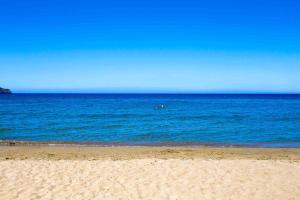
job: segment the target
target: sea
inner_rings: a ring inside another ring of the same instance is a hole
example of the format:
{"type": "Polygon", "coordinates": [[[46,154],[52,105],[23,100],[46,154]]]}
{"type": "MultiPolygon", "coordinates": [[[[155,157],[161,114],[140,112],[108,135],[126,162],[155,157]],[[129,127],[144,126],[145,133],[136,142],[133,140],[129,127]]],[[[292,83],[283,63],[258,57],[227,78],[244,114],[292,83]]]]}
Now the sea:
{"type": "Polygon", "coordinates": [[[13,94],[9,95],[0,95],[0,140],[79,143],[86,144],[113,145],[192,145],[262,147],[271,147],[276,148],[283,147],[300,148],[300,94],[295,94],[13,94]]]}

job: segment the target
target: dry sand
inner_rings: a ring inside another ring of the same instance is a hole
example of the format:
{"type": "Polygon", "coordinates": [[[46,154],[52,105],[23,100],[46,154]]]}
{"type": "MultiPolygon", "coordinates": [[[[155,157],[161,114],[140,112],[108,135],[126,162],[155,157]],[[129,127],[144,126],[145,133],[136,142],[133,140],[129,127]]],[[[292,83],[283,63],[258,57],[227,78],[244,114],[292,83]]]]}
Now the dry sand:
{"type": "Polygon", "coordinates": [[[0,149],[0,200],[20,199],[24,200],[31,199],[113,199],[235,199],[265,199],[300,199],[300,149],[254,149],[232,148],[207,148],[131,147],[27,147],[2,147],[0,149]]]}

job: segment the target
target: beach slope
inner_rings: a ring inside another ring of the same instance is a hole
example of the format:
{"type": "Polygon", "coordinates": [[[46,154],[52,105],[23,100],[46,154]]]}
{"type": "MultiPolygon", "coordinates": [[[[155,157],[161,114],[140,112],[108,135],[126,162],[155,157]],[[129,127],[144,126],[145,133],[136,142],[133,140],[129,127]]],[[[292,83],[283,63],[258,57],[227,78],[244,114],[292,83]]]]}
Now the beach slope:
{"type": "Polygon", "coordinates": [[[299,163],[300,153],[299,149],[253,149],[231,148],[210,148],[132,147],[0,147],[0,199],[128,199],[268,199],[297,199],[300,195],[300,167],[299,163]]]}

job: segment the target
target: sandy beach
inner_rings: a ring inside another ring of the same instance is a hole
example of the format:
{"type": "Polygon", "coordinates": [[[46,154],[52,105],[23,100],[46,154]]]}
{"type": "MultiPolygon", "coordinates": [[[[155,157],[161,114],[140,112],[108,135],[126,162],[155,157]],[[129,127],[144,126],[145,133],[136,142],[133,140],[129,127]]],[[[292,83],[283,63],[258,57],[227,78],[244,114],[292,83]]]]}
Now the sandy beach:
{"type": "Polygon", "coordinates": [[[57,146],[53,147],[45,146],[0,146],[0,199],[101,199],[299,199],[300,193],[300,149],[295,149],[216,148],[166,147],[101,147],[57,146]]]}

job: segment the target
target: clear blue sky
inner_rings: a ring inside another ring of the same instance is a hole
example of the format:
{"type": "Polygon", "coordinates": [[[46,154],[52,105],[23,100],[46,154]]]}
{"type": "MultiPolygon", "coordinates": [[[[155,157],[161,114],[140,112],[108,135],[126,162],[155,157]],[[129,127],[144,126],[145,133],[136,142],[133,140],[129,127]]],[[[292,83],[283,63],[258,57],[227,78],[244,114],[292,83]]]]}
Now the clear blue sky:
{"type": "Polygon", "coordinates": [[[300,92],[300,2],[296,0],[213,0],[209,1],[193,0],[170,1],[154,0],[118,0],[102,1],[80,0],[21,0],[0,0],[0,86],[11,88],[17,92],[296,92],[300,92]]]}

